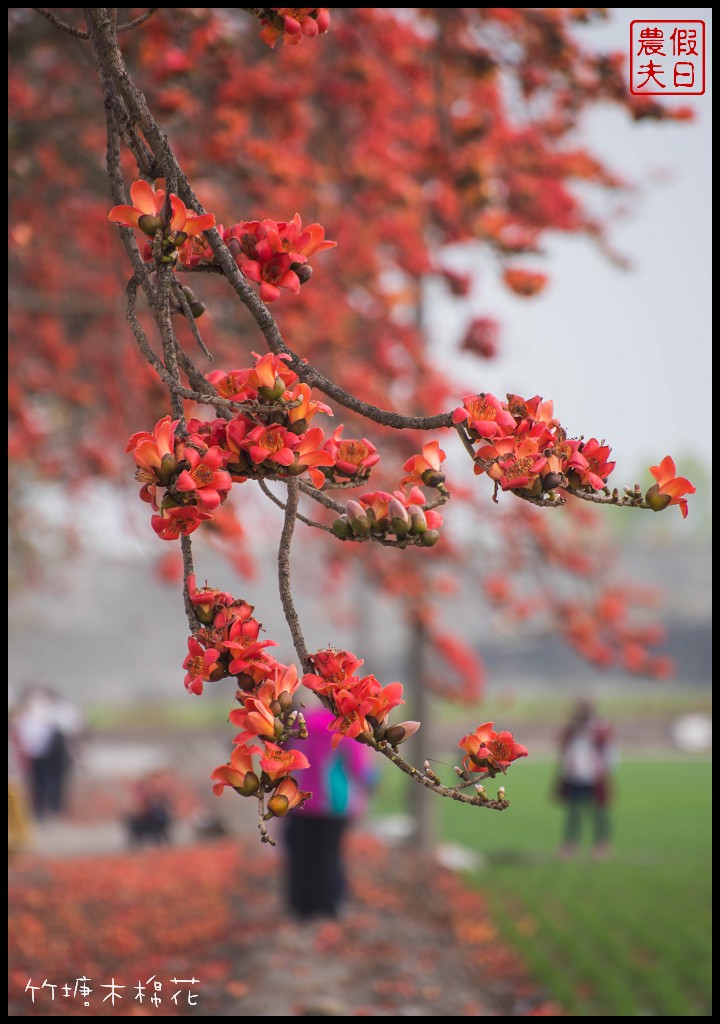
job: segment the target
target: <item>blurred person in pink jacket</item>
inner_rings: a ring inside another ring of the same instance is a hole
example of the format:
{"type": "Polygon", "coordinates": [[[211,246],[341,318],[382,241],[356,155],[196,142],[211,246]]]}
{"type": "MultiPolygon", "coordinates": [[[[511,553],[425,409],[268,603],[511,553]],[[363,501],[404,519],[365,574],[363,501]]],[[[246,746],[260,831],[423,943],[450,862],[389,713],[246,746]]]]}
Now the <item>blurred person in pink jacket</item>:
{"type": "Polygon", "coordinates": [[[302,788],[313,793],[302,806],[288,813],[284,835],[287,867],[287,905],[291,914],[302,921],[316,917],[337,918],[348,895],[347,873],[345,863],[344,842],[349,826],[365,814],[369,795],[376,781],[375,755],[369,748],[351,739],[343,739],[334,750],[331,745],[333,734],[327,730],[335,716],[326,708],[319,706],[302,710],[308,729],[308,737],[301,746],[311,765],[302,772],[302,788]]]}

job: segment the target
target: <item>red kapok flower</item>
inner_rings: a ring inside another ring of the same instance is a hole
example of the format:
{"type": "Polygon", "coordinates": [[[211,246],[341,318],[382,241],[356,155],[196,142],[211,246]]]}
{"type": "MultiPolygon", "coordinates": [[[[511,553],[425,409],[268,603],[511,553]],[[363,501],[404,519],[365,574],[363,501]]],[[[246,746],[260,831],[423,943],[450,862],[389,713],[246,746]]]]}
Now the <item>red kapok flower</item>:
{"type": "Polygon", "coordinates": [[[107,216],[111,222],[133,227],[140,227],[140,218],[147,218],[144,222],[147,229],[146,233],[152,235],[163,226],[163,210],[165,199],[165,192],[161,190],[154,190],[150,184],[143,180],[139,180],[130,185],[130,196],[134,206],[120,205],[113,207],[107,216]]]}
{"type": "Polygon", "coordinates": [[[198,642],[196,638],[191,636],[188,640],[188,654],[183,663],[186,673],[184,683],[187,691],[200,695],[203,691],[203,683],[209,681],[217,681],[225,676],[225,669],[219,662],[220,652],[213,648],[205,648],[198,642]]]}
{"type": "Polygon", "coordinates": [[[201,453],[191,446],[187,446],[183,454],[184,460],[189,463],[189,468],[180,473],[175,482],[175,488],[183,493],[194,494],[201,509],[210,512],[214,511],[225,499],[232,486],[230,474],[224,469],[225,457],[220,447],[211,447],[201,453]]]}
{"type": "Polygon", "coordinates": [[[282,732],[282,723],[277,720],[270,709],[260,700],[250,696],[244,700],[243,707],[232,710],[228,716],[231,723],[245,731],[238,736],[236,742],[242,742],[253,736],[257,737],[263,740],[273,740],[279,738],[282,732]],[[278,726],[280,731],[276,731],[278,726]]]}
{"type": "Polygon", "coordinates": [[[422,454],[411,457],[404,465],[404,470],[409,472],[408,476],[402,478],[401,483],[411,482],[417,484],[424,484],[430,487],[436,487],[444,482],[445,476],[440,467],[446,457],[445,452],[440,448],[438,441],[430,441],[423,446],[422,454]]]}
{"type": "Polygon", "coordinates": [[[300,216],[297,212],[290,222],[279,222],[268,228],[268,237],[275,230],[278,236],[282,250],[292,256],[294,261],[301,262],[317,252],[321,252],[337,246],[337,242],[325,239],[325,230],[319,223],[310,224],[303,230],[300,216]]]}
{"type": "Polygon", "coordinates": [[[174,232],[181,232],[189,236],[195,236],[215,225],[215,215],[211,213],[200,215],[188,210],[180,198],[171,193],[170,198],[172,213],[170,225],[170,230],[174,232]]]}
{"type": "Polygon", "coordinates": [[[231,595],[216,588],[211,587],[206,583],[204,587],[197,588],[195,573],[187,575],[186,584],[188,596],[193,605],[199,621],[206,625],[212,623],[217,608],[232,604],[233,600],[231,595]]]}
{"type": "Polygon", "coordinates": [[[280,782],[267,802],[267,808],[275,817],[282,817],[289,811],[302,805],[306,800],[312,796],[312,792],[301,791],[294,779],[287,777],[280,782]]]}
{"type": "Polygon", "coordinates": [[[342,423],[334,432],[332,436],[325,442],[324,449],[331,454],[334,460],[332,475],[363,480],[369,476],[370,470],[378,461],[380,457],[375,446],[366,439],[341,439],[344,427],[342,423]]]}
{"type": "Polygon", "coordinates": [[[290,775],[294,771],[309,767],[309,762],[307,758],[301,751],[281,748],[268,741],[265,745],[265,755],[260,762],[260,766],[271,781],[278,780],[290,775]]]}
{"type": "Polygon", "coordinates": [[[537,272],[533,272],[518,268],[507,268],[503,274],[503,280],[507,287],[517,295],[525,297],[530,297],[542,291],[546,285],[548,280],[547,275],[537,272]]]}
{"type": "Polygon", "coordinates": [[[505,771],[511,762],[521,757],[528,756],[528,749],[515,742],[512,733],[506,732],[497,733],[493,731],[493,722],[481,724],[474,732],[463,737],[459,743],[459,747],[467,752],[462,762],[465,769],[474,772],[505,771]]]}
{"type": "Polygon", "coordinates": [[[216,370],[205,375],[207,380],[214,386],[220,396],[231,401],[241,402],[247,398],[250,387],[248,383],[249,368],[226,371],[216,370]]]}
{"type": "MultiPolygon", "coordinates": [[[[149,236],[164,228],[164,212],[165,192],[161,190],[154,190],[146,181],[140,180],[133,183],[130,188],[130,193],[134,206],[122,205],[113,207],[107,216],[112,222],[139,228],[149,236]]],[[[173,232],[182,232],[187,236],[195,236],[215,225],[215,216],[211,213],[199,215],[189,211],[179,197],[171,193],[170,198],[172,213],[168,231],[173,232]]]]}
{"type": "Polygon", "coordinates": [[[248,747],[244,744],[237,744],[234,749],[229,763],[218,767],[211,773],[211,779],[216,780],[213,791],[216,795],[220,795],[226,787],[232,787],[244,796],[248,796],[257,791],[260,785],[260,781],[253,768],[252,756],[261,752],[258,747],[248,747]]]}
{"type": "Polygon", "coordinates": [[[271,18],[264,17],[260,20],[263,27],[260,33],[261,37],[272,49],[281,37],[284,43],[290,45],[298,45],[304,36],[314,37],[328,30],[330,22],[329,8],[296,9],[284,8],[265,9],[272,12],[271,18]]]}
{"type": "Polygon", "coordinates": [[[294,464],[288,468],[291,475],[298,475],[307,472],[313,484],[317,489],[321,489],[325,481],[325,476],[319,467],[328,467],[333,465],[333,457],[329,452],[319,447],[325,437],[321,428],[312,428],[300,436],[297,444],[294,448],[294,464]]]}
{"type": "Polygon", "coordinates": [[[281,397],[286,390],[298,381],[298,374],[288,367],[287,361],[290,357],[283,354],[266,353],[262,356],[257,356],[255,365],[248,372],[247,383],[248,387],[258,392],[260,397],[269,400],[281,397]]]}
{"type": "Polygon", "coordinates": [[[615,462],[608,461],[611,450],[609,446],[600,444],[597,439],[593,438],[581,444],[578,449],[567,460],[568,479],[572,487],[589,486],[596,490],[602,490],[605,485],[610,474],[615,468],[615,462]]]}
{"type": "Polygon", "coordinates": [[[350,689],[335,690],[332,695],[338,711],[338,716],[327,728],[334,733],[330,744],[334,750],[344,737],[353,739],[365,733],[372,736],[373,728],[365,717],[371,713],[372,705],[371,700],[363,699],[362,694],[355,693],[355,686],[360,682],[351,678],[347,684],[353,687],[352,693],[350,689]]]}
{"type": "Polygon", "coordinates": [[[539,481],[540,476],[548,461],[546,457],[539,452],[536,439],[526,434],[521,440],[515,437],[499,439],[493,445],[481,447],[476,454],[477,459],[484,461],[494,457],[498,460],[487,468],[487,472],[490,477],[498,482],[503,490],[532,490],[539,481]]]}
{"type": "MultiPolygon", "coordinates": [[[[314,416],[319,412],[330,416],[334,415],[329,406],[312,398],[311,388],[304,383],[300,383],[284,396],[288,404],[287,415],[288,425],[292,431],[299,434],[303,432],[314,416]]],[[[323,447],[328,450],[327,442],[323,447]]]]}
{"type": "Polygon", "coordinates": [[[201,522],[213,518],[210,514],[202,511],[194,505],[164,509],[161,515],[152,516],[151,521],[152,528],[162,540],[176,540],[182,535],[187,535],[195,531],[199,526],[201,522]]]}
{"type": "Polygon", "coordinates": [[[478,317],[471,322],[461,343],[460,348],[465,351],[469,351],[485,359],[493,359],[497,354],[500,328],[498,322],[491,318],[485,317],[478,317]]]}
{"type": "Polygon", "coordinates": [[[279,297],[281,287],[296,293],[300,291],[300,280],[295,271],[291,269],[292,257],[284,253],[273,253],[265,239],[262,239],[256,247],[258,256],[256,260],[244,259],[240,265],[241,272],[248,278],[260,284],[260,298],[267,303],[273,302],[279,297]]]}
{"type": "MultiPolygon", "coordinates": [[[[295,462],[294,451],[298,443],[298,437],[281,425],[272,423],[270,426],[259,425],[248,432],[246,438],[238,443],[239,450],[246,451],[255,467],[269,463],[273,468],[279,466],[286,467],[291,465],[295,462]]],[[[232,423],[228,427],[228,437],[230,440],[232,423]]]]}
{"type": "Polygon", "coordinates": [[[487,393],[476,394],[463,397],[463,406],[454,410],[452,418],[454,423],[467,422],[467,429],[471,436],[490,439],[508,436],[514,432],[516,425],[515,420],[501,401],[491,394],[487,393]]]}
{"type": "Polygon", "coordinates": [[[309,659],[316,673],[308,673],[303,676],[302,683],[310,689],[322,695],[328,695],[336,688],[354,675],[355,671],[363,664],[363,660],[358,658],[352,653],[332,648],[316,651],[309,659]]]}
{"type": "Polygon", "coordinates": [[[158,482],[164,485],[178,466],[175,451],[175,431],[179,421],[171,419],[169,414],[157,422],[151,433],[145,431],[134,433],[127,442],[124,452],[132,454],[139,469],[144,474],[137,477],[145,482],[158,482]]]}
{"type": "MultiPolygon", "coordinates": [[[[262,662],[266,660],[262,653],[268,646],[277,646],[277,642],[272,640],[258,641],[260,624],[256,619],[249,618],[234,621],[229,630],[229,636],[224,642],[224,646],[231,652],[233,659],[230,663],[229,668],[230,674],[239,674],[247,671],[250,664],[255,665],[259,656],[262,662]]],[[[263,675],[266,676],[270,670],[269,664],[263,675]]]]}
{"type": "Polygon", "coordinates": [[[645,499],[649,506],[656,511],[662,510],[669,505],[679,505],[683,519],[687,517],[688,511],[687,500],[682,496],[695,493],[696,488],[685,478],[675,476],[676,469],[674,461],[670,456],[666,456],[659,465],[650,467],[650,471],[656,480],[656,484],[652,485],[646,492],[645,499]]]}

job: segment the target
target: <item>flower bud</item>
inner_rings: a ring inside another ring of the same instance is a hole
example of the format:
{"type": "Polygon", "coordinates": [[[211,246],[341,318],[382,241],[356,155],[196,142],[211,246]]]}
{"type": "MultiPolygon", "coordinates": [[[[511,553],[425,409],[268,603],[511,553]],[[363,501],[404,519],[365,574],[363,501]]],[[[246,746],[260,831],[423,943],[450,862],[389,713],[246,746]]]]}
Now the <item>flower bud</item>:
{"type": "Polygon", "coordinates": [[[387,728],[384,739],[394,747],[405,741],[417,732],[420,727],[421,723],[414,721],[406,721],[406,722],[395,724],[387,728]]]}
{"type": "Polygon", "coordinates": [[[307,263],[301,264],[294,270],[301,284],[306,283],[312,275],[313,271],[312,267],[307,263]]]}
{"type": "Polygon", "coordinates": [[[162,458],[160,466],[157,472],[158,477],[163,486],[167,484],[177,469],[178,463],[176,457],[170,453],[166,453],[162,458]]]}
{"type": "Polygon", "coordinates": [[[440,532],[436,530],[427,530],[425,533],[421,534],[421,543],[423,546],[432,547],[440,540],[440,532]]]}
{"type": "Polygon", "coordinates": [[[352,535],[352,531],[348,519],[346,515],[343,515],[332,523],[332,532],[341,539],[347,539],[352,535]]]}
{"type": "Polygon", "coordinates": [[[234,259],[235,259],[239,256],[243,256],[242,248],[240,242],[237,238],[233,237],[226,242],[227,247],[234,259]]]}
{"type": "Polygon", "coordinates": [[[275,794],[268,800],[267,805],[268,810],[274,817],[281,817],[285,815],[289,808],[289,802],[286,796],[279,794],[275,794]]]}
{"type": "Polygon", "coordinates": [[[410,534],[417,535],[425,533],[427,529],[427,522],[423,511],[421,507],[417,505],[410,505],[407,509],[411,522],[410,534]]]}
{"type": "Polygon", "coordinates": [[[479,798],[484,801],[487,801],[489,798],[485,789],[481,784],[477,784],[475,787],[476,792],[479,798]]]}
{"type": "Polygon", "coordinates": [[[661,511],[668,507],[671,501],[671,495],[660,492],[657,482],[649,488],[645,495],[645,500],[652,511],[661,511]]]}
{"type": "Polygon", "coordinates": [[[289,712],[292,708],[293,702],[292,694],[286,690],[280,694],[277,701],[282,712],[285,713],[289,712]]]}
{"type": "Polygon", "coordinates": [[[242,702],[244,695],[241,691],[252,691],[256,685],[256,682],[250,674],[243,672],[236,674],[235,678],[239,689],[236,695],[236,699],[242,702]]]}
{"type": "Polygon", "coordinates": [[[547,491],[553,490],[559,487],[563,487],[567,486],[567,480],[563,473],[549,473],[542,479],[542,488],[547,491]]]}
{"type": "Polygon", "coordinates": [[[445,482],[445,476],[441,471],[430,468],[423,472],[421,477],[422,481],[426,486],[436,488],[445,482]]]}
{"type": "Polygon", "coordinates": [[[186,232],[182,231],[176,231],[172,236],[171,241],[175,248],[180,248],[184,243],[187,239],[188,236],[186,232]]]}
{"type": "Polygon", "coordinates": [[[411,525],[411,520],[406,508],[398,499],[393,497],[388,504],[388,514],[390,521],[390,531],[399,538],[403,537],[409,532],[411,525]]]}
{"type": "Polygon", "coordinates": [[[357,502],[353,500],[348,500],[346,507],[348,520],[353,533],[357,536],[364,537],[368,537],[370,533],[370,522],[362,506],[357,502]]]}
{"type": "Polygon", "coordinates": [[[258,387],[258,396],[268,402],[272,402],[282,397],[285,391],[285,384],[280,376],[276,376],[274,384],[272,388],[264,386],[258,387]]]}
{"type": "Polygon", "coordinates": [[[174,508],[181,507],[181,503],[172,496],[170,494],[166,493],[161,502],[160,507],[161,511],[165,511],[174,508]]]}
{"type": "Polygon", "coordinates": [[[251,771],[248,771],[245,776],[243,783],[241,787],[234,787],[239,794],[245,796],[250,796],[257,792],[260,786],[260,781],[255,773],[251,771]]]}
{"type": "Polygon", "coordinates": [[[206,308],[205,304],[197,300],[190,304],[190,310],[194,319],[198,319],[205,312],[206,308]]]}
{"type": "Polygon", "coordinates": [[[158,215],[143,214],[138,219],[138,225],[143,232],[152,238],[158,230],[162,230],[164,226],[164,220],[158,215]]]}
{"type": "Polygon", "coordinates": [[[500,786],[497,792],[497,796],[499,800],[504,800],[506,796],[506,791],[504,786],[500,786]]]}

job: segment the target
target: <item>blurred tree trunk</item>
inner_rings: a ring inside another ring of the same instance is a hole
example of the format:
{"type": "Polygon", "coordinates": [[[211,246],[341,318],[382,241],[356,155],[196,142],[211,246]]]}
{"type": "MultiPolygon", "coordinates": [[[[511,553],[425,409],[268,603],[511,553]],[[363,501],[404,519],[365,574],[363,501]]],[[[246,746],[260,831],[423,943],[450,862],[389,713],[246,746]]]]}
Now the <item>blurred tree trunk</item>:
{"type": "MultiPolygon", "coordinates": [[[[421,767],[428,751],[434,749],[431,728],[430,700],[425,677],[427,654],[427,631],[420,609],[411,608],[409,618],[407,668],[407,679],[410,684],[410,699],[404,710],[403,718],[421,722],[422,726],[418,733],[408,741],[408,760],[417,767],[421,767]]],[[[434,816],[430,793],[422,786],[409,780],[408,810],[412,820],[412,829],[408,841],[415,850],[423,854],[429,854],[434,846],[434,816]]]]}

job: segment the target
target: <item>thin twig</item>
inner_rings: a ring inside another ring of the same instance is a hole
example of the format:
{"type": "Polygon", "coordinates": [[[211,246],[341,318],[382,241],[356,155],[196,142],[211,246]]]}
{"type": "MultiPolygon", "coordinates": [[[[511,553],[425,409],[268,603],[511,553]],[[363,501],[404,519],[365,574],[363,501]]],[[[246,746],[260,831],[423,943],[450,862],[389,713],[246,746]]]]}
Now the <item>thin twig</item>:
{"type": "Polygon", "coordinates": [[[343,505],[335,501],[324,492],[316,488],[310,483],[302,480],[298,481],[299,487],[302,492],[327,508],[340,514],[344,514],[346,510],[343,505]]]}
{"type": "Polygon", "coordinates": [[[182,286],[177,278],[173,274],[173,286],[187,321],[198,345],[209,361],[213,362],[213,357],[204,342],[200,334],[190,307],[189,303],[182,286]]]}
{"type": "Polygon", "coordinates": [[[185,609],[191,633],[194,633],[201,628],[201,625],[195,611],[195,606],[190,599],[187,580],[190,575],[194,574],[194,570],[191,539],[188,535],[184,534],[180,537],[183,562],[183,593],[185,609]]]}
{"type": "Polygon", "coordinates": [[[299,496],[298,480],[293,477],[288,480],[287,489],[288,494],[283,527],[278,548],[278,576],[280,599],[296,652],[305,672],[311,672],[311,664],[292,595],[290,580],[290,548],[298,506],[299,496]]]}
{"type": "MultiPolygon", "coordinates": [[[[256,481],[262,490],[271,501],[284,511],[286,510],[286,504],[281,501],[276,495],[274,495],[262,478],[256,478],[256,481]]],[[[333,532],[331,528],[323,524],[311,520],[298,512],[295,517],[308,526],[315,527],[332,534],[333,532]]]]}
{"type": "Polygon", "coordinates": [[[273,847],[277,845],[276,841],[271,837],[267,830],[264,819],[265,809],[263,796],[258,797],[258,827],[262,842],[273,847]]]}
{"type": "Polygon", "coordinates": [[[484,799],[479,795],[470,797],[453,787],[448,787],[420,772],[398,755],[396,751],[387,744],[372,742],[371,745],[408,776],[421,785],[443,796],[463,803],[495,810],[504,810],[511,805],[508,799],[497,800],[484,799]]]}
{"type": "Polygon", "coordinates": [[[63,21],[46,8],[34,8],[34,10],[42,16],[57,28],[66,33],[74,37],[85,40],[89,38],[88,31],[74,28],[63,21]]]}
{"type": "Polygon", "coordinates": [[[122,24],[117,27],[118,34],[128,31],[135,28],[149,20],[160,8],[148,8],[144,13],[131,21],[122,24]]]}

